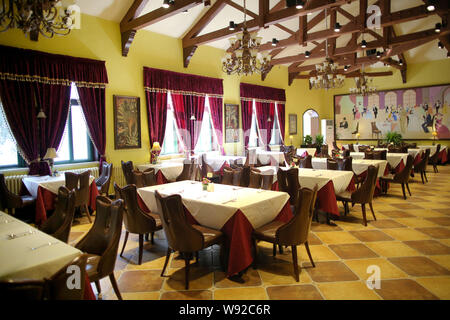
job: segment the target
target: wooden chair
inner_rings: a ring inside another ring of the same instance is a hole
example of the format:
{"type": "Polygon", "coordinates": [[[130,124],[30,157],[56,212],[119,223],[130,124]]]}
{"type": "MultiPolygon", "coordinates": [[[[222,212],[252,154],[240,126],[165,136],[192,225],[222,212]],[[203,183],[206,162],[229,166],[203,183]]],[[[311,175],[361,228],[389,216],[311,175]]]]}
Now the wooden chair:
{"type": "Polygon", "coordinates": [[[338,162],[335,160],[327,158],[327,170],[338,170],[338,162]]]}
{"type": "Polygon", "coordinates": [[[139,253],[138,264],[140,265],[142,262],[143,249],[144,235],[151,234],[151,243],[154,244],[154,232],[162,229],[162,224],[159,215],[142,211],[138,205],[137,194],[137,189],[135,185],[128,185],[121,189],[115,182],[114,187],[117,195],[124,201],[124,223],[126,231],[123,246],[120,255],[122,257],[128,239],[129,233],[139,234],[139,253]]]}
{"type": "Polygon", "coordinates": [[[342,159],[335,159],[338,165],[338,169],[336,170],[344,171],[348,171],[352,172],[353,171],[352,166],[352,157],[345,157],[342,159]]]}
{"type": "Polygon", "coordinates": [[[114,291],[119,300],[123,300],[120,293],[114,274],[114,269],[117,256],[119,242],[121,234],[123,217],[123,200],[120,199],[113,201],[103,196],[98,196],[96,202],[97,213],[93,225],[86,235],[76,244],[76,248],[88,254],[86,269],[90,281],[95,283],[100,299],[101,297],[100,279],[109,276],[114,291]]]}
{"type": "Polygon", "coordinates": [[[271,174],[262,174],[262,189],[267,190],[272,190],[273,180],[273,175],[271,174]]]}
{"type": "Polygon", "coordinates": [[[223,170],[223,173],[221,181],[222,184],[231,185],[233,185],[233,174],[234,170],[230,168],[225,167],[223,170]]]}
{"type": "Polygon", "coordinates": [[[71,191],[65,187],[61,186],[58,191],[58,195],[57,200],[56,207],[52,215],[40,226],[40,230],[68,244],[68,241],[75,211],[75,191],[71,191]]]}
{"type": "Polygon", "coordinates": [[[133,173],[134,168],[133,163],[132,161],[126,161],[128,162],[121,161],[121,165],[122,169],[125,179],[127,185],[130,184],[135,184],[133,173]]]}
{"type": "Polygon", "coordinates": [[[260,170],[253,168],[252,168],[250,172],[250,181],[248,186],[249,188],[253,188],[260,189],[262,185],[262,179],[263,177],[260,170]]]}
{"type": "MultiPolygon", "coordinates": [[[[185,289],[189,290],[189,275],[190,261],[194,253],[216,244],[222,245],[224,241],[224,237],[221,231],[212,229],[198,225],[193,225],[189,224],[186,218],[180,195],[177,194],[163,197],[155,190],[155,196],[159,214],[160,213],[164,231],[167,239],[168,245],[167,253],[165,263],[161,275],[163,277],[170,256],[173,251],[179,251],[185,260],[185,289]]],[[[221,250],[221,254],[225,251],[221,250]]]]}
{"type": "Polygon", "coordinates": [[[153,168],[149,168],[144,171],[135,170],[134,169],[132,173],[133,175],[133,181],[137,188],[152,186],[157,184],[156,177],[155,169],[153,168]]]}
{"type": "Polygon", "coordinates": [[[4,175],[0,173],[0,210],[7,210],[9,215],[14,215],[16,209],[20,209],[33,206],[34,207],[36,202],[36,198],[32,196],[28,195],[24,195],[20,196],[13,193],[7,187],[4,175]]]}
{"type": "Polygon", "coordinates": [[[214,174],[215,173],[213,168],[207,163],[206,158],[207,156],[204,152],[201,157],[201,173],[202,177],[207,177],[207,174],[210,173],[214,174]]]}
{"type": "Polygon", "coordinates": [[[324,158],[328,158],[329,156],[329,150],[328,145],[322,145],[320,151],[320,157],[324,158]]]}
{"type": "Polygon", "coordinates": [[[350,152],[352,151],[348,150],[344,150],[343,153],[343,157],[345,158],[346,157],[350,157],[350,152]]]}
{"type": "Polygon", "coordinates": [[[196,180],[195,172],[197,167],[197,166],[194,159],[189,160],[185,159],[183,163],[183,169],[181,173],[176,179],[176,181],[192,180],[196,180]]]}
{"type": "Polygon", "coordinates": [[[290,205],[295,206],[297,202],[298,190],[300,186],[298,179],[298,168],[291,168],[287,170],[282,170],[284,169],[279,168],[277,172],[277,178],[279,189],[280,191],[288,193],[290,196],[290,205]]]}
{"type": "Polygon", "coordinates": [[[299,168],[313,168],[312,165],[312,157],[313,156],[309,155],[304,158],[300,159],[299,160],[299,165],[298,163],[299,168]]]}
{"type": "Polygon", "coordinates": [[[98,190],[101,195],[105,195],[108,196],[112,172],[113,165],[109,163],[103,161],[102,166],[101,175],[95,181],[98,190]]]}
{"type": "Polygon", "coordinates": [[[429,162],[428,163],[433,166],[434,173],[438,173],[438,169],[437,166],[439,159],[439,153],[442,145],[438,144],[436,150],[436,152],[429,158],[429,162]]]}
{"type": "Polygon", "coordinates": [[[363,218],[365,227],[367,225],[366,210],[365,205],[369,204],[371,211],[375,221],[376,219],[372,204],[373,196],[375,190],[376,182],[377,177],[379,168],[374,166],[369,166],[367,175],[365,180],[362,184],[360,188],[353,192],[346,191],[335,196],[337,201],[342,201],[344,205],[345,215],[349,212],[348,202],[361,204],[362,208],[363,218]]]}
{"type": "Polygon", "coordinates": [[[425,154],[421,160],[418,164],[414,166],[414,172],[416,173],[420,173],[421,175],[421,179],[423,184],[425,184],[424,178],[424,176],[427,183],[428,181],[428,180],[426,176],[426,171],[427,165],[429,158],[430,152],[431,150],[430,149],[426,149],[425,154]]]}
{"type": "Polygon", "coordinates": [[[80,214],[83,209],[85,211],[90,224],[91,222],[91,215],[88,206],[89,202],[90,188],[89,182],[90,178],[90,169],[79,174],[71,172],[65,172],[65,186],[70,190],[75,190],[75,208],[80,208],[80,214]]]}
{"type": "Polygon", "coordinates": [[[413,157],[410,155],[408,155],[406,165],[404,169],[394,175],[390,174],[386,176],[381,177],[380,180],[381,183],[385,193],[387,193],[387,184],[390,183],[394,183],[401,184],[404,198],[406,201],[405,184],[407,188],[409,194],[411,197],[411,194],[408,183],[413,165],[413,157]]]}
{"type": "Polygon", "coordinates": [[[380,151],[373,151],[373,159],[378,160],[387,160],[387,150],[384,150],[380,151]]]}
{"type": "Polygon", "coordinates": [[[250,172],[252,167],[248,166],[250,165],[245,165],[242,169],[241,173],[240,186],[243,187],[248,187],[250,182],[250,172]]]}
{"type": "Polygon", "coordinates": [[[349,149],[347,149],[351,152],[355,152],[354,145],[352,144],[347,145],[349,146],[349,149]]]}
{"type": "Polygon", "coordinates": [[[314,210],[317,194],[317,186],[312,190],[304,188],[298,190],[296,209],[297,208],[293,218],[289,222],[285,223],[280,221],[274,221],[255,230],[252,235],[254,252],[254,261],[253,265],[256,270],[257,266],[257,241],[265,241],[273,244],[276,249],[276,245],[281,246],[291,246],[295,278],[298,283],[299,281],[299,273],[297,253],[297,246],[303,244],[304,244],[312,266],[315,267],[308,244],[308,236],[314,210]]]}

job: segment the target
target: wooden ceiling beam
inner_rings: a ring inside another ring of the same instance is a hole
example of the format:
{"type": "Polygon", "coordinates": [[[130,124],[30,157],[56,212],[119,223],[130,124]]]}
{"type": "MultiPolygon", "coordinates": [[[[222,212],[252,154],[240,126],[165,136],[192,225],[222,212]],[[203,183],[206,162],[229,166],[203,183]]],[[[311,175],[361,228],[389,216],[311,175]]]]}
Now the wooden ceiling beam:
{"type": "MultiPolygon", "coordinates": [[[[125,24],[140,15],[144,8],[147,4],[149,0],[135,0],[132,4],[123,18],[120,23],[120,25],[125,24]]],[[[121,38],[122,56],[127,57],[131,44],[134,39],[137,30],[129,30],[125,32],[121,32],[121,38]]]]}

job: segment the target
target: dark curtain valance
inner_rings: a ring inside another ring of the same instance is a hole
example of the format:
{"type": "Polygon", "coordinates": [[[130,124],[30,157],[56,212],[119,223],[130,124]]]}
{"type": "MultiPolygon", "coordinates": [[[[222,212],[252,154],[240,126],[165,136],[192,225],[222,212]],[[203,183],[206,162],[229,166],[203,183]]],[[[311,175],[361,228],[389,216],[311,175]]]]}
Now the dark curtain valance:
{"type": "Polygon", "coordinates": [[[241,100],[248,100],[255,99],[260,102],[273,103],[275,102],[280,103],[285,103],[286,100],[285,95],[285,89],[279,89],[270,87],[241,83],[240,86],[240,94],[241,100]]]}
{"type": "Polygon", "coordinates": [[[207,94],[210,96],[223,97],[223,80],[215,78],[187,74],[152,68],[144,67],[144,87],[146,91],[165,92],[169,90],[175,94],[192,95],[196,95],[203,96],[207,94]]]}
{"type": "Polygon", "coordinates": [[[5,46],[0,46],[0,79],[17,81],[36,82],[49,84],[70,85],[70,82],[74,82],[79,87],[104,87],[108,82],[107,73],[104,61],[93,60],[89,59],[47,53],[39,51],[18,48],[5,46]]]}

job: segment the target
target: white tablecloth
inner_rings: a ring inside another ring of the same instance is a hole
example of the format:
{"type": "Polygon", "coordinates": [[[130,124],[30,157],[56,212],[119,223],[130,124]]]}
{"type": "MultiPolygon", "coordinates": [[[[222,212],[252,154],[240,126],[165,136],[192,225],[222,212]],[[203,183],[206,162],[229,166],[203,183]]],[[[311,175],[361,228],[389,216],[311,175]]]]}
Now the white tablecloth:
{"type": "Polygon", "coordinates": [[[257,150],[257,155],[258,159],[261,163],[262,164],[269,164],[274,165],[280,163],[285,163],[285,159],[284,154],[283,152],[269,151],[263,151],[257,150]]]}
{"type": "MultiPolygon", "coordinates": [[[[302,188],[306,188],[313,189],[317,185],[319,190],[327,184],[330,180],[334,182],[333,183],[336,194],[345,191],[350,183],[353,176],[353,172],[347,171],[323,170],[299,168],[299,183],[302,188]]],[[[262,174],[268,174],[273,175],[274,182],[278,181],[277,180],[277,173],[278,167],[271,166],[258,167],[262,174]]],[[[284,168],[288,170],[288,167],[284,168]]]]}
{"type": "Polygon", "coordinates": [[[181,181],[162,185],[140,188],[137,191],[144,202],[151,212],[158,213],[154,192],[157,190],[163,195],[180,194],[184,205],[200,225],[220,230],[226,222],[240,209],[255,229],[274,220],[281,211],[289,199],[288,193],[238,187],[219,184],[214,184],[214,192],[202,191],[202,183],[193,181],[181,181]]]}
{"type": "MultiPolygon", "coordinates": [[[[23,178],[23,182],[25,186],[29,192],[32,196],[37,197],[37,191],[39,186],[44,188],[55,194],[58,194],[58,188],[65,185],[65,174],[61,174],[57,177],[49,176],[30,176],[23,178]]],[[[93,182],[95,178],[92,176],[90,176],[89,186],[93,182]]]]}
{"type": "MultiPolygon", "coordinates": [[[[352,159],[352,169],[355,174],[359,175],[367,170],[370,165],[377,167],[379,166],[378,177],[383,177],[385,169],[388,162],[385,160],[372,160],[356,159],[352,159]]],[[[312,158],[312,165],[315,170],[316,169],[327,170],[327,158],[312,158]]]]}
{"type": "Polygon", "coordinates": [[[82,253],[77,249],[32,227],[21,221],[0,211],[0,280],[15,279],[33,279],[37,280],[52,276],[57,271],[82,253]],[[13,234],[21,236],[10,240],[9,234],[13,234]],[[21,235],[30,231],[34,232],[23,236],[21,235]],[[52,245],[41,246],[49,243],[49,241],[52,245]],[[41,247],[34,250],[31,248],[41,247]]]}
{"type": "Polygon", "coordinates": [[[423,150],[419,148],[409,148],[408,150],[408,154],[412,156],[415,159],[419,153],[421,156],[422,154],[424,150],[423,150]]]}
{"type": "Polygon", "coordinates": [[[183,162],[177,161],[166,161],[156,164],[147,164],[137,165],[137,167],[140,171],[144,171],[150,168],[154,168],[155,170],[155,175],[160,169],[165,178],[169,181],[175,181],[178,176],[182,173],[183,167],[183,162]]]}
{"type": "MultiPolygon", "coordinates": [[[[424,153],[426,149],[430,149],[430,157],[434,155],[435,154],[437,149],[437,145],[423,145],[421,146],[417,146],[417,148],[422,150],[423,154],[424,153]]],[[[440,152],[447,149],[447,146],[441,145],[440,152]]]]}
{"type": "Polygon", "coordinates": [[[316,152],[316,148],[298,148],[297,151],[297,155],[299,156],[303,156],[305,153],[306,152],[307,154],[312,156],[313,157],[314,157],[316,152]]]}
{"type": "Polygon", "coordinates": [[[240,156],[234,156],[216,155],[212,155],[208,154],[206,157],[206,163],[212,167],[214,171],[219,171],[225,163],[230,164],[231,161],[235,161],[236,159],[239,164],[244,164],[246,159],[246,157],[240,156]]]}
{"type": "MultiPolygon", "coordinates": [[[[359,152],[359,146],[366,147],[367,147],[367,145],[363,145],[355,144],[353,146],[355,151],[358,152],[359,152]]],[[[343,145],[344,149],[348,150],[349,149],[349,145],[348,144],[344,144],[346,145],[343,145]]]]}
{"type": "MultiPolygon", "coordinates": [[[[402,159],[405,166],[406,164],[407,158],[409,154],[407,153],[387,153],[387,157],[386,157],[388,162],[392,168],[396,168],[400,163],[402,159]]],[[[354,160],[357,159],[364,159],[365,155],[365,153],[361,152],[351,152],[350,155],[354,160]]]]}

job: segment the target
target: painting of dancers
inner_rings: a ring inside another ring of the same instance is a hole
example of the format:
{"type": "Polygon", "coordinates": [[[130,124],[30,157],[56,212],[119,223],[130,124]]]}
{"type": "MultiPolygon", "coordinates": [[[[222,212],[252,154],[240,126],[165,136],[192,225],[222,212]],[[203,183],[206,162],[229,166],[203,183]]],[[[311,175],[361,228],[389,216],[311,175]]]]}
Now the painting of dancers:
{"type": "Polygon", "coordinates": [[[355,140],[358,132],[360,140],[371,140],[384,139],[387,132],[399,132],[404,139],[417,140],[433,139],[433,132],[437,132],[437,139],[450,139],[450,85],[434,86],[380,91],[375,94],[364,96],[350,94],[334,96],[334,107],[335,129],[336,138],[340,140],[355,140]]]}

